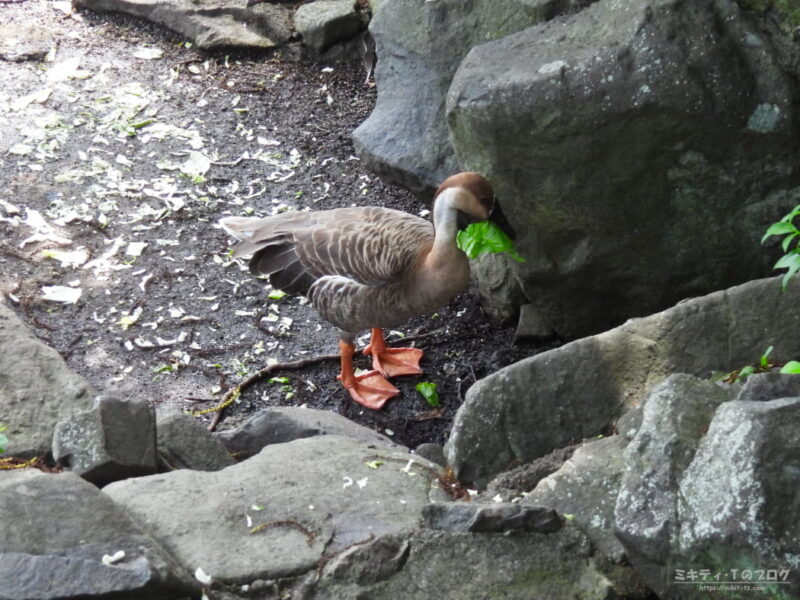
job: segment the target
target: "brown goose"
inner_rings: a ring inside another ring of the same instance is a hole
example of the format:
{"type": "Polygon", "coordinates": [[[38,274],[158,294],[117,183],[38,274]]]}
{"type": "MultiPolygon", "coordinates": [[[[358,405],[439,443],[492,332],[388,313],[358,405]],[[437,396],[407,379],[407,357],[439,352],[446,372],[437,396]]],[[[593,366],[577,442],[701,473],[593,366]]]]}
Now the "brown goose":
{"type": "Polygon", "coordinates": [[[220,220],[220,226],[242,242],[233,251],[233,257],[253,255],[248,266],[253,275],[268,275],[272,286],[288,293],[306,294],[319,314],[340,329],[341,381],[353,400],[369,408],[378,409],[399,392],[386,378],[395,376],[421,373],[419,362],[423,351],[413,348],[389,348],[385,346],[382,329],[399,326],[414,316],[434,311],[447,303],[467,286],[469,278],[468,258],[456,245],[457,231],[471,221],[492,219],[513,237],[513,233],[495,204],[493,191],[489,183],[478,173],[467,172],[448,177],[436,191],[433,208],[433,224],[419,217],[395,210],[377,207],[358,207],[309,212],[288,212],[267,218],[229,217],[220,220]],[[371,342],[363,353],[372,355],[373,371],[356,376],[353,369],[354,339],[357,333],[371,328],[371,342]]]}

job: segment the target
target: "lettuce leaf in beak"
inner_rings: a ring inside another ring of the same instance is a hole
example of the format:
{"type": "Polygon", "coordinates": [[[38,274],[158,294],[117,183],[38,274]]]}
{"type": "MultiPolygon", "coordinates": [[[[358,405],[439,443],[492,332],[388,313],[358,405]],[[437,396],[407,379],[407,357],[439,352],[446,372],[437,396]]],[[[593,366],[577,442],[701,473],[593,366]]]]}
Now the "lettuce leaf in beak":
{"type": "Polygon", "coordinates": [[[523,258],[517,253],[514,242],[499,226],[490,221],[483,221],[469,225],[466,229],[457,232],[457,245],[471,260],[487,253],[506,253],[514,260],[518,262],[524,262],[523,258]]]}

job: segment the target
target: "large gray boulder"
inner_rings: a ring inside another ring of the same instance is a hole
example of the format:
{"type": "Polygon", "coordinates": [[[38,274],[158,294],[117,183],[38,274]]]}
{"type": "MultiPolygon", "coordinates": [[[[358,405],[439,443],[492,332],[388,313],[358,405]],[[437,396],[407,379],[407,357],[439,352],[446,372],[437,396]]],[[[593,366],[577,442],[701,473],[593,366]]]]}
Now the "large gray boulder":
{"type": "Polygon", "coordinates": [[[387,437],[331,411],[299,407],[269,407],[253,415],[236,427],[218,432],[213,435],[239,460],[256,454],[266,445],[283,443],[303,438],[326,435],[344,436],[382,447],[406,450],[387,437]]]}
{"type": "Polygon", "coordinates": [[[800,462],[800,398],[725,401],[729,395],[709,383],[677,375],[656,388],[645,404],[642,425],[625,453],[626,470],[615,510],[617,532],[633,564],[660,597],[707,598],[709,592],[695,585],[699,578],[711,585],[720,580],[746,585],[757,584],[757,598],[795,597],[800,590],[800,581],[787,575],[796,569],[797,551],[800,546],[800,489],[797,469],[800,462]],[[749,570],[750,576],[742,576],[742,570],[749,570]],[[752,574],[762,569],[763,577],[752,574]]]}
{"type": "Polygon", "coordinates": [[[87,381],[69,369],[57,351],[38,340],[10,308],[0,301],[0,346],[4,351],[0,352],[0,423],[6,427],[5,435],[10,439],[5,454],[24,457],[49,455],[55,424],[91,407],[93,398],[96,394],[87,381]]]}
{"type": "Polygon", "coordinates": [[[473,46],[516,32],[558,14],[588,4],[594,0],[473,0],[467,3],[460,0],[393,0],[382,4],[370,23],[370,32],[374,38],[378,60],[375,75],[378,92],[376,105],[370,117],[355,130],[353,137],[357,153],[366,166],[384,179],[404,186],[419,194],[429,193],[447,176],[458,170],[445,119],[445,98],[453,76],[461,60],[473,46]]]}
{"type": "Polygon", "coordinates": [[[458,477],[481,485],[516,461],[527,462],[571,442],[600,434],[627,409],[638,404],[652,386],[676,371],[708,378],[713,371],[729,371],[754,362],[768,344],[775,345],[775,360],[786,360],[800,355],[800,315],[795,306],[800,283],[793,281],[783,293],[779,277],[752,282],[681,303],[668,310],[640,319],[634,319],[617,328],[519,361],[477,382],[469,390],[455,418],[445,452],[458,477]]]}
{"type": "Polygon", "coordinates": [[[179,470],[166,474],[126,480],[109,485],[102,490],[122,506],[193,573],[199,567],[215,579],[227,583],[248,583],[256,579],[273,579],[297,575],[316,568],[321,558],[380,534],[407,532],[417,527],[422,508],[432,498],[444,498],[435,481],[439,467],[409,454],[374,447],[350,438],[328,435],[268,446],[253,458],[217,472],[179,470]]]}
{"type": "Polygon", "coordinates": [[[294,26],[296,31],[300,35],[304,45],[317,52],[322,52],[337,43],[349,40],[359,33],[364,26],[361,15],[356,9],[356,4],[354,0],[317,0],[299,6],[294,15],[294,26]]]}
{"type": "MultiPolygon", "coordinates": [[[[769,38],[730,0],[691,2],[680,0],[600,0],[576,15],[552,20],[498,40],[475,46],[461,63],[448,92],[447,117],[460,168],[483,172],[494,185],[505,213],[518,231],[518,248],[527,261],[509,266],[527,299],[564,340],[595,333],[625,320],[664,308],[681,299],[729,286],[767,273],[775,257],[758,244],[765,226],[800,201],[800,171],[796,168],[798,143],[796,132],[797,81],[783,71],[769,38]]],[[[406,36],[424,36],[427,29],[416,24],[406,36]]],[[[501,289],[511,303],[514,288],[501,289]]],[[[421,110],[401,112],[403,120],[421,110]]],[[[431,123],[417,116],[420,128],[431,123]]]]}
{"type": "Polygon", "coordinates": [[[198,48],[210,50],[230,47],[271,48],[285,44],[292,36],[292,24],[290,9],[277,3],[262,2],[247,6],[247,0],[234,0],[229,2],[218,0],[76,0],[76,6],[97,11],[121,12],[159,24],[192,40],[198,48]]]}
{"type": "Polygon", "coordinates": [[[456,533],[421,530],[406,538],[379,538],[372,543],[356,546],[327,563],[319,575],[310,576],[304,598],[319,600],[353,600],[367,598],[371,600],[429,600],[433,598],[507,598],[517,600],[564,600],[577,598],[596,600],[616,598],[611,582],[598,568],[592,557],[591,545],[582,533],[574,527],[568,526],[556,533],[528,533],[517,535],[456,533]],[[384,568],[387,561],[394,569],[384,568]]]}
{"type": "Polygon", "coordinates": [[[0,472],[0,521],[3,525],[0,537],[0,597],[4,600],[62,600],[72,598],[126,598],[163,599],[190,596],[198,587],[164,549],[131,521],[129,517],[99,490],[73,473],[50,475],[34,470],[0,472]]]}

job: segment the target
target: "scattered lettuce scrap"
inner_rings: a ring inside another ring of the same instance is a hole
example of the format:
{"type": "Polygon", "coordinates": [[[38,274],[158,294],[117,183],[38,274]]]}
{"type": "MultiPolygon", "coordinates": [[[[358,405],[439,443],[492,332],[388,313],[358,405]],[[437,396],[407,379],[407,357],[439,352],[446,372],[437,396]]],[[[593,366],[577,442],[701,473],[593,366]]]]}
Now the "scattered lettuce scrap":
{"type": "Polygon", "coordinates": [[[518,262],[524,262],[523,258],[517,253],[514,243],[497,225],[490,221],[483,221],[469,225],[466,229],[457,232],[457,246],[466,253],[469,258],[473,259],[488,253],[506,253],[514,260],[518,262]]]}
{"type": "Polygon", "coordinates": [[[800,361],[792,360],[788,362],[781,368],[780,373],[787,374],[800,374],[800,361]]]}
{"type": "Polygon", "coordinates": [[[421,382],[416,385],[416,389],[426,400],[431,407],[438,408],[440,404],[436,383],[428,382],[421,382]]]}

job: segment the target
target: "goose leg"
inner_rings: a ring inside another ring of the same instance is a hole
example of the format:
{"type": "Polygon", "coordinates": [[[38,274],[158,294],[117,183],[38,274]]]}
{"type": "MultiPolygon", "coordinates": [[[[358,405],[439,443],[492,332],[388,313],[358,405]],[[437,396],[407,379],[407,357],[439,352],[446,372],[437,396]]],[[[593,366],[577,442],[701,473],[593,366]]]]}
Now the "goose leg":
{"type": "Polygon", "coordinates": [[[399,390],[392,385],[377,371],[370,371],[359,376],[354,375],[353,356],[355,349],[354,344],[341,340],[339,344],[341,360],[341,374],[337,377],[354,401],[368,408],[376,410],[382,408],[387,400],[399,394],[399,390]]]}
{"type": "Polygon", "coordinates": [[[419,364],[423,354],[422,350],[415,348],[386,348],[382,330],[378,328],[372,328],[370,344],[364,349],[364,354],[371,354],[373,369],[379,372],[386,378],[403,375],[417,375],[423,372],[419,364]]]}

